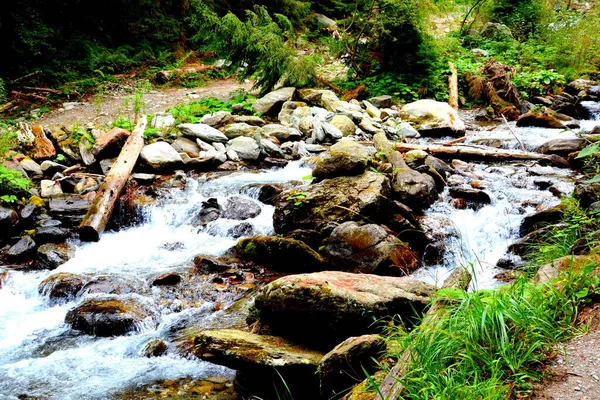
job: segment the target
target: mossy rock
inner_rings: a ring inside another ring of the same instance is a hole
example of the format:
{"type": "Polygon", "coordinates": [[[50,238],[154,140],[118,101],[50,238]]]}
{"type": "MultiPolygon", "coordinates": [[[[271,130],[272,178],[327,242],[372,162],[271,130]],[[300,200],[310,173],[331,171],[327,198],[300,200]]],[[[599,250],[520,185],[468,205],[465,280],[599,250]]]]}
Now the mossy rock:
{"type": "Polygon", "coordinates": [[[253,261],[275,270],[288,272],[291,271],[317,271],[323,268],[323,258],[315,251],[303,242],[299,240],[275,236],[266,236],[264,237],[252,237],[243,239],[238,242],[236,246],[236,250],[239,255],[245,259],[253,261]]]}

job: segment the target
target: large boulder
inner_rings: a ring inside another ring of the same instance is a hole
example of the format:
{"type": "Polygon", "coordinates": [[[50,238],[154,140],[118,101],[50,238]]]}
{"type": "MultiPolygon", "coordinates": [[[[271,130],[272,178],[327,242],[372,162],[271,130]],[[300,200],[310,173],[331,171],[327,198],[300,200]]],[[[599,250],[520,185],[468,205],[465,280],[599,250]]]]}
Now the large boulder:
{"type": "Polygon", "coordinates": [[[341,176],[361,175],[367,168],[370,156],[370,153],[367,147],[362,145],[351,139],[344,139],[335,144],[326,152],[320,156],[315,167],[312,172],[313,177],[321,179],[324,178],[331,178],[341,176]]]}
{"type": "Polygon", "coordinates": [[[551,140],[543,144],[535,150],[536,152],[544,154],[556,154],[562,156],[566,156],[571,153],[576,152],[581,150],[587,145],[587,141],[582,138],[560,138],[551,140]]]}
{"type": "Polygon", "coordinates": [[[56,244],[54,243],[48,243],[40,246],[37,250],[37,255],[42,267],[49,269],[55,269],[66,262],[75,255],[75,251],[69,244],[65,243],[56,244]]]}
{"type": "Polygon", "coordinates": [[[279,337],[262,335],[236,330],[227,329],[202,331],[194,339],[195,353],[198,357],[204,360],[238,370],[236,378],[236,387],[245,395],[250,395],[273,399],[279,398],[280,394],[288,391],[298,398],[311,399],[318,398],[318,382],[316,373],[318,364],[323,356],[321,352],[306,349],[279,337]]]}
{"type": "Polygon", "coordinates": [[[194,158],[199,157],[199,152],[200,154],[201,149],[197,142],[194,141],[185,137],[179,137],[172,143],[172,147],[179,153],[186,153],[189,157],[194,158]]]}
{"type": "Polygon", "coordinates": [[[578,200],[581,207],[586,208],[590,207],[594,203],[600,201],[600,183],[577,183],[574,189],[573,196],[578,200]]]}
{"type": "Polygon", "coordinates": [[[23,259],[29,256],[34,253],[36,248],[36,244],[33,239],[29,236],[25,236],[7,250],[6,255],[10,260],[16,260],[23,259]]]}
{"type": "Polygon", "coordinates": [[[421,312],[429,302],[429,297],[434,293],[435,287],[421,281],[405,277],[384,277],[375,275],[328,271],[309,274],[290,275],[273,281],[260,292],[255,301],[255,308],[260,321],[275,333],[286,335],[294,339],[325,347],[334,345],[351,336],[364,334],[376,330],[376,326],[373,321],[388,319],[392,316],[398,316],[407,322],[421,312]]]}
{"type": "Polygon", "coordinates": [[[405,121],[413,123],[420,134],[424,136],[460,136],[464,134],[466,129],[464,122],[459,117],[457,112],[446,103],[430,100],[418,100],[418,101],[407,104],[400,110],[400,118],[405,121]]]}
{"type": "Polygon", "coordinates": [[[302,139],[302,133],[295,128],[287,127],[282,125],[274,124],[269,124],[262,127],[266,134],[270,137],[274,137],[282,143],[290,141],[298,141],[302,139]]]}
{"type": "Polygon", "coordinates": [[[356,131],[356,126],[350,117],[343,115],[336,115],[331,119],[330,123],[335,127],[341,131],[344,137],[353,135],[356,131]]]}
{"type": "Polygon", "coordinates": [[[323,107],[330,112],[334,112],[345,104],[341,101],[334,92],[330,90],[314,89],[299,89],[300,98],[305,101],[317,104],[323,107]]]}
{"type": "Polygon", "coordinates": [[[373,374],[378,367],[377,359],[385,352],[386,347],[384,339],[377,335],[365,335],[358,337],[351,337],[338,345],[324,356],[319,364],[318,370],[321,398],[326,399],[336,399],[341,397],[348,389],[363,379],[365,373],[373,374]]]}
{"type": "Polygon", "coordinates": [[[271,113],[276,114],[281,110],[281,105],[287,101],[291,101],[293,97],[296,90],[294,87],[285,87],[269,93],[261,98],[255,101],[252,106],[255,113],[267,114],[271,113]]]}
{"type": "Polygon", "coordinates": [[[180,124],[178,127],[183,135],[195,138],[198,138],[206,142],[212,143],[213,142],[220,142],[225,143],[229,140],[223,133],[209,125],[205,124],[180,124]]]}
{"type": "Polygon", "coordinates": [[[525,114],[521,115],[517,121],[516,126],[521,127],[536,127],[560,129],[571,128],[579,128],[579,122],[573,118],[563,114],[558,113],[548,108],[545,107],[541,110],[533,110],[525,114]]]}
{"type": "Polygon", "coordinates": [[[70,273],[59,273],[50,276],[42,281],[38,286],[38,290],[41,295],[47,297],[54,302],[65,302],[71,300],[77,296],[81,291],[90,278],[86,276],[78,275],[70,273]]]}
{"type": "Polygon", "coordinates": [[[238,220],[244,220],[256,217],[261,213],[261,207],[254,201],[250,199],[245,198],[238,196],[234,196],[229,198],[228,198],[224,206],[223,211],[221,218],[233,219],[238,220]]]}
{"type": "Polygon", "coordinates": [[[43,127],[38,125],[34,125],[30,128],[34,138],[32,145],[31,156],[34,160],[42,160],[52,158],[56,156],[56,150],[52,142],[49,140],[43,127]]]}
{"type": "Polygon", "coordinates": [[[421,173],[409,168],[397,168],[392,180],[392,190],[394,198],[412,208],[420,210],[428,207],[435,201],[437,194],[435,180],[429,175],[421,173]]]}
{"type": "Polygon", "coordinates": [[[258,142],[254,138],[242,136],[239,136],[230,141],[227,146],[228,153],[229,155],[229,151],[233,151],[240,159],[245,160],[254,161],[258,160],[261,154],[261,148],[258,142]]]}
{"type": "Polygon", "coordinates": [[[385,175],[369,171],[359,176],[331,178],[309,186],[303,191],[295,189],[284,192],[278,197],[273,218],[275,231],[280,234],[297,229],[314,229],[320,224],[331,221],[340,223],[345,221],[365,219],[375,221],[382,219],[382,210],[387,204],[390,193],[390,187],[389,182],[385,175]]]}
{"type": "Polygon", "coordinates": [[[140,154],[140,158],[152,168],[158,170],[175,167],[183,164],[183,160],[177,151],[169,144],[165,142],[158,142],[144,146],[140,154]]]}
{"type": "Polygon", "coordinates": [[[315,251],[303,242],[299,240],[274,236],[266,236],[262,237],[252,237],[243,239],[238,242],[236,246],[236,251],[245,259],[257,262],[259,264],[278,271],[293,272],[311,272],[323,269],[323,258],[315,251]]]}
{"type": "Polygon", "coordinates": [[[156,322],[153,316],[153,312],[148,306],[133,298],[125,298],[108,297],[104,298],[89,298],[67,313],[64,321],[74,329],[81,331],[87,334],[104,337],[123,335],[135,331],[139,331],[145,326],[156,326],[156,322]]]}
{"type": "Polygon", "coordinates": [[[418,255],[403,242],[380,226],[373,224],[360,225],[352,220],[338,225],[332,232],[323,251],[324,256],[330,265],[337,269],[354,272],[367,273],[377,273],[391,275],[404,275],[418,267],[420,263],[418,255]]]}

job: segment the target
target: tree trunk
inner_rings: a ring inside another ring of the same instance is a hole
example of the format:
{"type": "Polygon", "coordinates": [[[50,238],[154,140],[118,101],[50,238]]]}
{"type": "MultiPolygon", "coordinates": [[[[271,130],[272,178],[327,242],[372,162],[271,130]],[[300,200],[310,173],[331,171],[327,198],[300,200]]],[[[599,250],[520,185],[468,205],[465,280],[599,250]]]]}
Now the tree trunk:
{"type": "Polygon", "coordinates": [[[106,176],[79,228],[80,239],[84,241],[98,241],[106,226],[110,218],[116,202],[130,175],[133,169],[144,144],[143,134],[147,123],[146,115],[142,115],[138,121],[134,130],[125,143],[116,161],[106,176]]]}
{"type": "MultiPolygon", "coordinates": [[[[393,400],[398,399],[404,389],[404,387],[399,380],[406,372],[410,362],[411,356],[410,348],[406,348],[395,365],[386,376],[379,389],[379,400],[393,400]]],[[[447,289],[452,288],[466,290],[471,282],[471,274],[465,269],[460,267],[455,269],[443,284],[442,289],[447,289]]],[[[427,312],[422,320],[421,325],[425,325],[429,322],[438,317],[446,304],[441,301],[436,301],[427,312]]]]}
{"type": "Polygon", "coordinates": [[[449,98],[448,102],[450,106],[456,110],[458,110],[459,106],[458,93],[458,73],[456,68],[452,62],[448,62],[451,74],[448,78],[449,94],[449,98]]]}
{"type": "Polygon", "coordinates": [[[511,150],[495,149],[483,149],[475,147],[463,146],[423,145],[397,143],[395,148],[402,152],[407,152],[413,150],[423,150],[437,157],[446,159],[477,160],[506,161],[510,161],[521,160],[525,161],[530,160],[546,160],[558,167],[568,167],[569,165],[565,159],[556,155],[548,155],[536,153],[511,150]]]}

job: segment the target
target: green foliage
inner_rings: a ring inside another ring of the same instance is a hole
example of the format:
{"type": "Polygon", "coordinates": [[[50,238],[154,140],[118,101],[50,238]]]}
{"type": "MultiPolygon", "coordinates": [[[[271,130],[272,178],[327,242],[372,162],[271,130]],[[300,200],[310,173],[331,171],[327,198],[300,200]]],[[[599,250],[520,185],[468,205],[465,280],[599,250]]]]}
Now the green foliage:
{"type": "Polygon", "coordinates": [[[566,82],[564,75],[558,73],[554,70],[539,70],[532,72],[519,72],[511,79],[511,83],[518,89],[520,93],[527,94],[530,96],[536,96],[550,94],[556,92],[558,88],[564,86],[566,82]]]}
{"type": "Polygon", "coordinates": [[[17,196],[26,194],[31,187],[31,181],[23,176],[21,172],[12,170],[5,167],[4,165],[0,164],[0,199],[6,202],[14,202],[17,200],[17,196]]]}
{"type": "Polygon", "coordinates": [[[270,15],[265,7],[255,6],[253,11],[247,10],[244,21],[230,12],[221,18],[204,3],[197,0],[191,3],[194,11],[190,17],[190,24],[197,32],[192,39],[198,43],[209,43],[211,48],[231,62],[233,68],[240,68],[240,78],[254,78],[256,87],[261,89],[262,95],[276,86],[280,79],[290,85],[301,86],[313,81],[315,74],[315,61],[304,57],[297,57],[293,48],[285,43],[293,36],[292,25],[289,19],[281,14],[270,15]]]}
{"type": "Polygon", "coordinates": [[[125,129],[131,131],[135,128],[135,123],[132,121],[122,116],[119,116],[118,118],[111,123],[111,127],[115,127],[125,129]]]}
{"type": "Polygon", "coordinates": [[[392,343],[397,350],[391,356],[399,354],[406,349],[410,349],[411,358],[407,373],[402,380],[405,390],[403,399],[504,399],[529,393],[533,381],[541,377],[540,366],[549,358],[551,349],[555,343],[568,339],[578,331],[572,326],[577,314],[577,307],[585,289],[597,290],[597,284],[593,289],[583,273],[579,274],[573,273],[559,277],[567,283],[558,289],[554,286],[536,286],[523,277],[508,287],[469,293],[458,290],[442,290],[437,294],[438,300],[445,301],[447,310],[440,318],[428,320],[425,324],[409,333],[397,331],[392,343]]]}
{"type": "Polygon", "coordinates": [[[493,3],[495,4],[492,10],[491,21],[502,23],[509,27],[514,35],[517,39],[524,40],[537,31],[537,28],[543,17],[544,7],[542,0],[499,0],[493,3]]]}
{"type": "Polygon", "coordinates": [[[294,193],[287,197],[286,200],[289,201],[293,201],[295,207],[298,207],[302,205],[308,201],[306,192],[294,192],[294,193]]]}
{"type": "Polygon", "coordinates": [[[410,86],[403,82],[402,76],[390,72],[386,72],[381,74],[375,75],[365,78],[363,82],[366,86],[366,91],[369,96],[390,95],[403,102],[410,102],[418,100],[419,97],[417,92],[418,88],[410,86]]]}
{"type": "Polygon", "coordinates": [[[17,134],[13,127],[7,124],[2,124],[0,121],[0,157],[5,158],[9,152],[9,151],[14,150],[18,147],[18,143],[17,134]]]}
{"type": "Polygon", "coordinates": [[[6,89],[4,81],[1,77],[0,80],[0,103],[4,103],[6,100],[6,89]]]}
{"type": "Polygon", "coordinates": [[[232,101],[224,102],[216,98],[204,98],[197,101],[169,108],[167,111],[173,114],[177,124],[184,123],[197,123],[204,115],[214,113],[220,111],[227,111],[231,112],[233,104],[242,104],[242,110],[247,114],[252,114],[252,105],[255,99],[242,92],[233,95],[232,101]]]}
{"type": "MultiPolygon", "coordinates": [[[[71,128],[70,135],[71,140],[74,145],[78,145],[81,141],[85,139],[87,143],[86,147],[90,149],[92,148],[95,142],[95,138],[85,129],[79,126],[75,126],[71,128]]],[[[115,126],[117,125],[112,125],[115,126]]]]}

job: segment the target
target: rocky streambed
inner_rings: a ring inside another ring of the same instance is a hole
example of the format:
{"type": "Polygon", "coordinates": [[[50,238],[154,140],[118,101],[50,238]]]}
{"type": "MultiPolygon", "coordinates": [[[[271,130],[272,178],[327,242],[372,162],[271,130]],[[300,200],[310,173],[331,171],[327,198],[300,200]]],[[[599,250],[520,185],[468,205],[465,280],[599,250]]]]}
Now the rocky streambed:
{"type": "MultiPolygon", "coordinates": [[[[39,140],[30,157],[12,164],[40,182],[39,195],[22,209],[3,208],[4,246],[0,298],[0,393],[7,398],[95,399],[201,395],[221,399],[253,394],[273,399],[273,383],[280,392],[290,388],[296,398],[338,397],[377,366],[372,362],[386,346],[376,333],[394,317],[408,325],[423,311],[436,288],[456,266],[467,266],[475,273],[474,288],[498,286],[497,274],[523,266],[517,240],[558,215],[549,210],[572,191],[578,178],[576,161],[568,155],[585,146],[578,133],[560,128],[516,127],[497,122],[477,122],[472,114],[457,113],[442,102],[423,101],[398,109],[386,96],[365,102],[343,102],[330,91],[286,89],[268,95],[254,104],[264,119],[221,112],[203,117],[201,123],[179,125],[177,138],[148,144],[112,219],[112,228],[96,243],[80,243],[75,228],[87,206],[127,131],[98,132],[95,147],[74,147],[57,131],[47,137],[40,127],[30,132],[39,140]],[[456,137],[478,150],[513,149],[552,154],[537,161],[474,161],[429,154],[421,150],[399,153],[394,140],[422,144],[455,142],[456,137]],[[45,161],[53,148],[79,162],[79,168],[45,161]]],[[[594,121],[580,121],[582,135],[594,128],[594,121]]]]}

